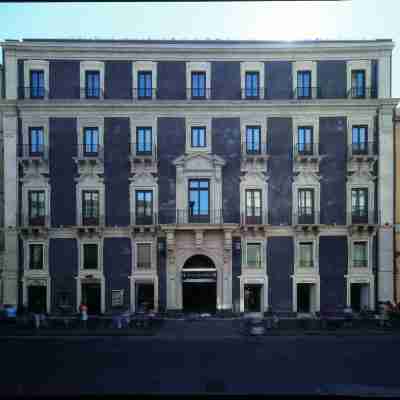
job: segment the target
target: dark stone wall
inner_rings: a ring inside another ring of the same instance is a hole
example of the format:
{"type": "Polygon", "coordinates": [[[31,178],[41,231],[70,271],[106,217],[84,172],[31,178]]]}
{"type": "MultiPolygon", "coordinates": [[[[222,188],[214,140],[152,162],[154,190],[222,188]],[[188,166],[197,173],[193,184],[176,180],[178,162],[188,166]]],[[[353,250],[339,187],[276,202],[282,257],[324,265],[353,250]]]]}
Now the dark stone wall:
{"type": "Polygon", "coordinates": [[[49,62],[49,98],[54,99],[80,99],[80,62],[73,60],[53,60],[49,62]]]}
{"type": "Polygon", "coordinates": [[[112,290],[124,290],[123,304],[125,309],[130,307],[130,279],[128,278],[131,274],[132,268],[132,259],[131,242],[130,238],[104,238],[103,257],[103,263],[105,279],[105,298],[106,310],[109,311],[112,309],[112,290]]]}
{"type": "Polygon", "coordinates": [[[289,99],[293,97],[292,68],[292,62],[286,61],[271,61],[265,63],[265,99],[289,99]]]}
{"type": "Polygon", "coordinates": [[[292,312],[293,295],[292,294],[292,284],[293,286],[291,275],[293,274],[294,262],[294,246],[292,237],[269,237],[267,241],[267,272],[269,279],[269,304],[272,312],[283,313],[288,313],[292,312]]]}
{"type": "Polygon", "coordinates": [[[177,157],[185,154],[185,145],[186,135],[184,118],[175,118],[163,117],[158,119],[158,143],[157,148],[159,163],[158,190],[159,190],[159,224],[174,223],[176,219],[176,167],[172,163],[177,157]]]}
{"type": "Polygon", "coordinates": [[[23,306],[23,289],[22,280],[24,268],[24,244],[23,240],[19,235],[18,237],[18,267],[17,276],[18,280],[17,287],[17,307],[19,307],[23,306]]]}
{"type": "Polygon", "coordinates": [[[18,70],[17,72],[18,76],[18,98],[20,99],[24,99],[25,97],[25,91],[24,87],[29,85],[29,82],[24,82],[24,60],[20,60],[20,58],[17,62],[17,66],[18,70]]]}
{"type": "Polygon", "coordinates": [[[76,137],[77,123],[76,118],[50,118],[49,125],[49,161],[51,192],[51,220],[52,226],[70,226],[76,224],[76,192],[75,187],[76,165],[73,159],[76,155],[77,135],[76,137]]]}
{"type": "Polygon", "coordinates": [[[165,238],[158,238],[158,249],[157,247],[158,255],[157,273],[158,275],[158,288],[159,292],[158,301],[159,302],[158,306],[160,312],[164,312],[166,310],[167,298],[167,263],[166,254],[167,250],[165,238]],[[159,251],[161,245],[164,250],[159,251]]]}
{"type": "Polygon", "coordinates": [[[105,80],[104,84],[105,86],[105,90],[104,97],[107,99],[132,99],[132,63],[129,61],[105,61],[105,80]]]}
{"type": "Polygon", "coordinates": [[[378,96],[378,86],[379,88],[378,81],[378,60],[371,60],[371,97],[373,98],[377,98],[378,96]]]}
{"type": "Polygon", "coordinates": [[[241,85],[240,66],[240,62],[235,62],[215,61],[211,63],[211,98],[219,100],[233,100],[241,98],[241,85]]]}
{"type": "Polygon", "coordinates": [[[269,162],[268,200],[269,216],[269,223],[272,225],[287,225],[291,223],[292,206],[292,187],[293,163],[292,118],[287,118],[274,117],[267,119],[267,132],[268,148],[271,155],[269,162]]]}
{"type": "Polygon", "coordinates": [[[186,79],[186,63],[182,61],[161,61],[157,63],[157,81],[158,91],[157,98],[162,99],[175,99],[177,100],[182,99],[186,99],[186,90],[187,86],[186,79]]]}
{"type": "Polygon", "coordinates": [[[111,226],[128,226],[130,222],[129,189],[129,175],[130,171],[129,158],[129,139],[130,135],[129,118],[104,118],[104,168],[105,200],[106,225],[111,226]]]}
{"type": "MultiPolygon", "coordinates": [[[[225,160],[226,164],[223,168],[222,197],[223,204],[222,204],[224,220],[225,223],[240,223],[240,131],[240,118],[212,118],[212,152],[220,156],[225,160]]],[[[215,208],[213,205],[210,206],[215,208]]]]}
{"type": "Polygon", "coordinates": [[[347,93],[347,82],[346,61],[336,60],[328,60],[324,61],[317,61],[317,76],[318,98],[345,98],[347,93]]]}
{"type": "Polygon", "coordinates": [[[321,196],[320,202],[321,216],[321,223],[328,224],[335,224],[343,225],[346,221],[346,183],[347,131],[347,124],[346,117],[321,117],[319,121],[320,152],[323,156],[320,162],[320,173],[322,178],[320,182],[321,196]]]}
{"type": "Polygon", "coordinates": [[[239,278],[241,274],[241,268],[242,270],[241,263],[242,259],[241,242],[241,238],[233,238],[232,243],[232,308],[234,312],[240,312],[240,282],[239,278]]]}
{"type": "Polygon", "coordinates": [[[57,239],[50,239],[49,244],[49,271],[51,279],[51,311],[56,313],[58,306],[59,294],[63,292],[68,293],[74,311],[76,308],[77,285],[75,277],[78,272],[78,255],[77,240],[70,238],[59,238],[57,239]]]}
{"type": "Polygon", "coordinates": [[[347,238],[343,236],[321,236],[319,240],[319,260],[320,282],[320,305],[321,311],[342,311],[346,304],[346,282],[344,276],[347,272],[347,238]]]}

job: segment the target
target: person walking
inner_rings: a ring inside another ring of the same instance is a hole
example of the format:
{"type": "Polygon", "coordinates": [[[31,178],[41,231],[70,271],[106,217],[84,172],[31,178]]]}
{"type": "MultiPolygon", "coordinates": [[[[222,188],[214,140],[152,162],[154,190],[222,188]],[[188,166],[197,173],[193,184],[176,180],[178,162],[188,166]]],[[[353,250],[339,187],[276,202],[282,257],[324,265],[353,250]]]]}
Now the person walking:
{"type": "Polygon", "coordinates": [[[84,301],[82,302],[79,307],[79,312],[80,310],[82,324],[83,328],[87,329],[88,312],[88,308],[84,301]]]}

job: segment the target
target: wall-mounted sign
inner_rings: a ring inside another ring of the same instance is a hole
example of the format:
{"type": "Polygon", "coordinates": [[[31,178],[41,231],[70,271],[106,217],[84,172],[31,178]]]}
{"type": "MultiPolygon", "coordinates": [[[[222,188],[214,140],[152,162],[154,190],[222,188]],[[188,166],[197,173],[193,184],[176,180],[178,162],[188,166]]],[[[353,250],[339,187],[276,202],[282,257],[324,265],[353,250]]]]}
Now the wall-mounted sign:
{"type": "Polygon", "coordinates": [[[122,289],[118,290],[112,290],[112,307],[116,307],[124,305],[123,304],[123,300],[124,290],[122,289]]]}
{"type": "Polygon", "coordinates": [[[194,270],[183,270],[182,273],[182,281],[195,280],[202,280],[206,279],[207,280],[216,281],[217,279],[217,271],[215,270],[204,271],[204,270],[200,271],[194,270]]]}

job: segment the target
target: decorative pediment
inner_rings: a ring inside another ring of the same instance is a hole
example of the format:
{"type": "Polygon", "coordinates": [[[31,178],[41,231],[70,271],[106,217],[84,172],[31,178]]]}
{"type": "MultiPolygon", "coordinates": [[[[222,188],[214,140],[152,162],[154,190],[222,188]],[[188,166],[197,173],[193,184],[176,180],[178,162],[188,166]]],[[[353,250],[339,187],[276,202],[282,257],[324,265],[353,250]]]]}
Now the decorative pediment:
{"type": "Polygon", "coordinates": [[[136,186],[144,186],[142,187],[152,186],[157,183],[157,179],[151,172],[144,170],[142,170],[134,175],[131,179],[130,177],[130,182],[136,186]]]}
{"type": "Polygon", "coordinates": [[[88,173],[81,174],[81,175],[75,178],[75,181],[80,184],[85,186],[89,186],[93,185],[94,186],[98,186],[99,184],[103,184],[103,177],[93,173],[88,172],[88,173]]]}
{"type": "Polygon", "coordinates": [[[194,153],[192,154],[186,154],[179,157],[173,161],[173,164],[186,170],[202,171],[207,170],[213,170],[223,167],[226,163],[224,159],[217,155],[206,154],[202,153],[194,153]]]}
{"type": "Polygon", "coordinates": [[[369,169],[365,168],[359,168],[353,171],[348,171],[347,181],[350,183],[355,184],[367,184],[375,180],[376,176],[371,173],[369,169]]]}
{"type": "Polygon", "coordinates": [[[240,177],[241,182],[243,182],[249,185],[259,185],[261,186],[265,184],[265,183],[269,178],[264,171],[258,170],[252,170],[247,172],[240,177]]]}
{"type": "Polygon", "coordinates": [[[47,175],[39,173],[39,171],[30,170],[29,172],[25,174],[23,178],[20,179],[20,182],[24,184],[24,186],[40,186],[47,185],[49,182],[49,178],[47,175]]]}
{"type": "Polygon", "coordinates": [[[321,176],[314,172],[309,171],[305,172],[306,171],[301,171],[294,175],[293,178],[294,182],[299,185],[312,185],[319,184],[320,179],[321,181],[321,176]]]}

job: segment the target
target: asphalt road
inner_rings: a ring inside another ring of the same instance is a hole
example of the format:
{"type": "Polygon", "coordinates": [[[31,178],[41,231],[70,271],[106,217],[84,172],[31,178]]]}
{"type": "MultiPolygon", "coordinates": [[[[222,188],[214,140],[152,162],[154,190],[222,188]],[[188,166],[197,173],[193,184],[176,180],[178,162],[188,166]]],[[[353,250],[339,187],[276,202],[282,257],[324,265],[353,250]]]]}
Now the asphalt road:
{"type": "Polygon", "coordinates": [[[133,337],[40,338],[0,340],[0,396],[11,395],[52,395],[161,393],[167,394],[204,393],[254,394],[258,393],[317,394],[335,393],[340,394],[371,394],[400,396],[400,382],[398,368],[400,360],[400,336],[363,337],[359,336],[339,337],[331,336],[274,337],[209,340],[189,339],[183,340],[149,337],[145,338],[133,337]]]}

